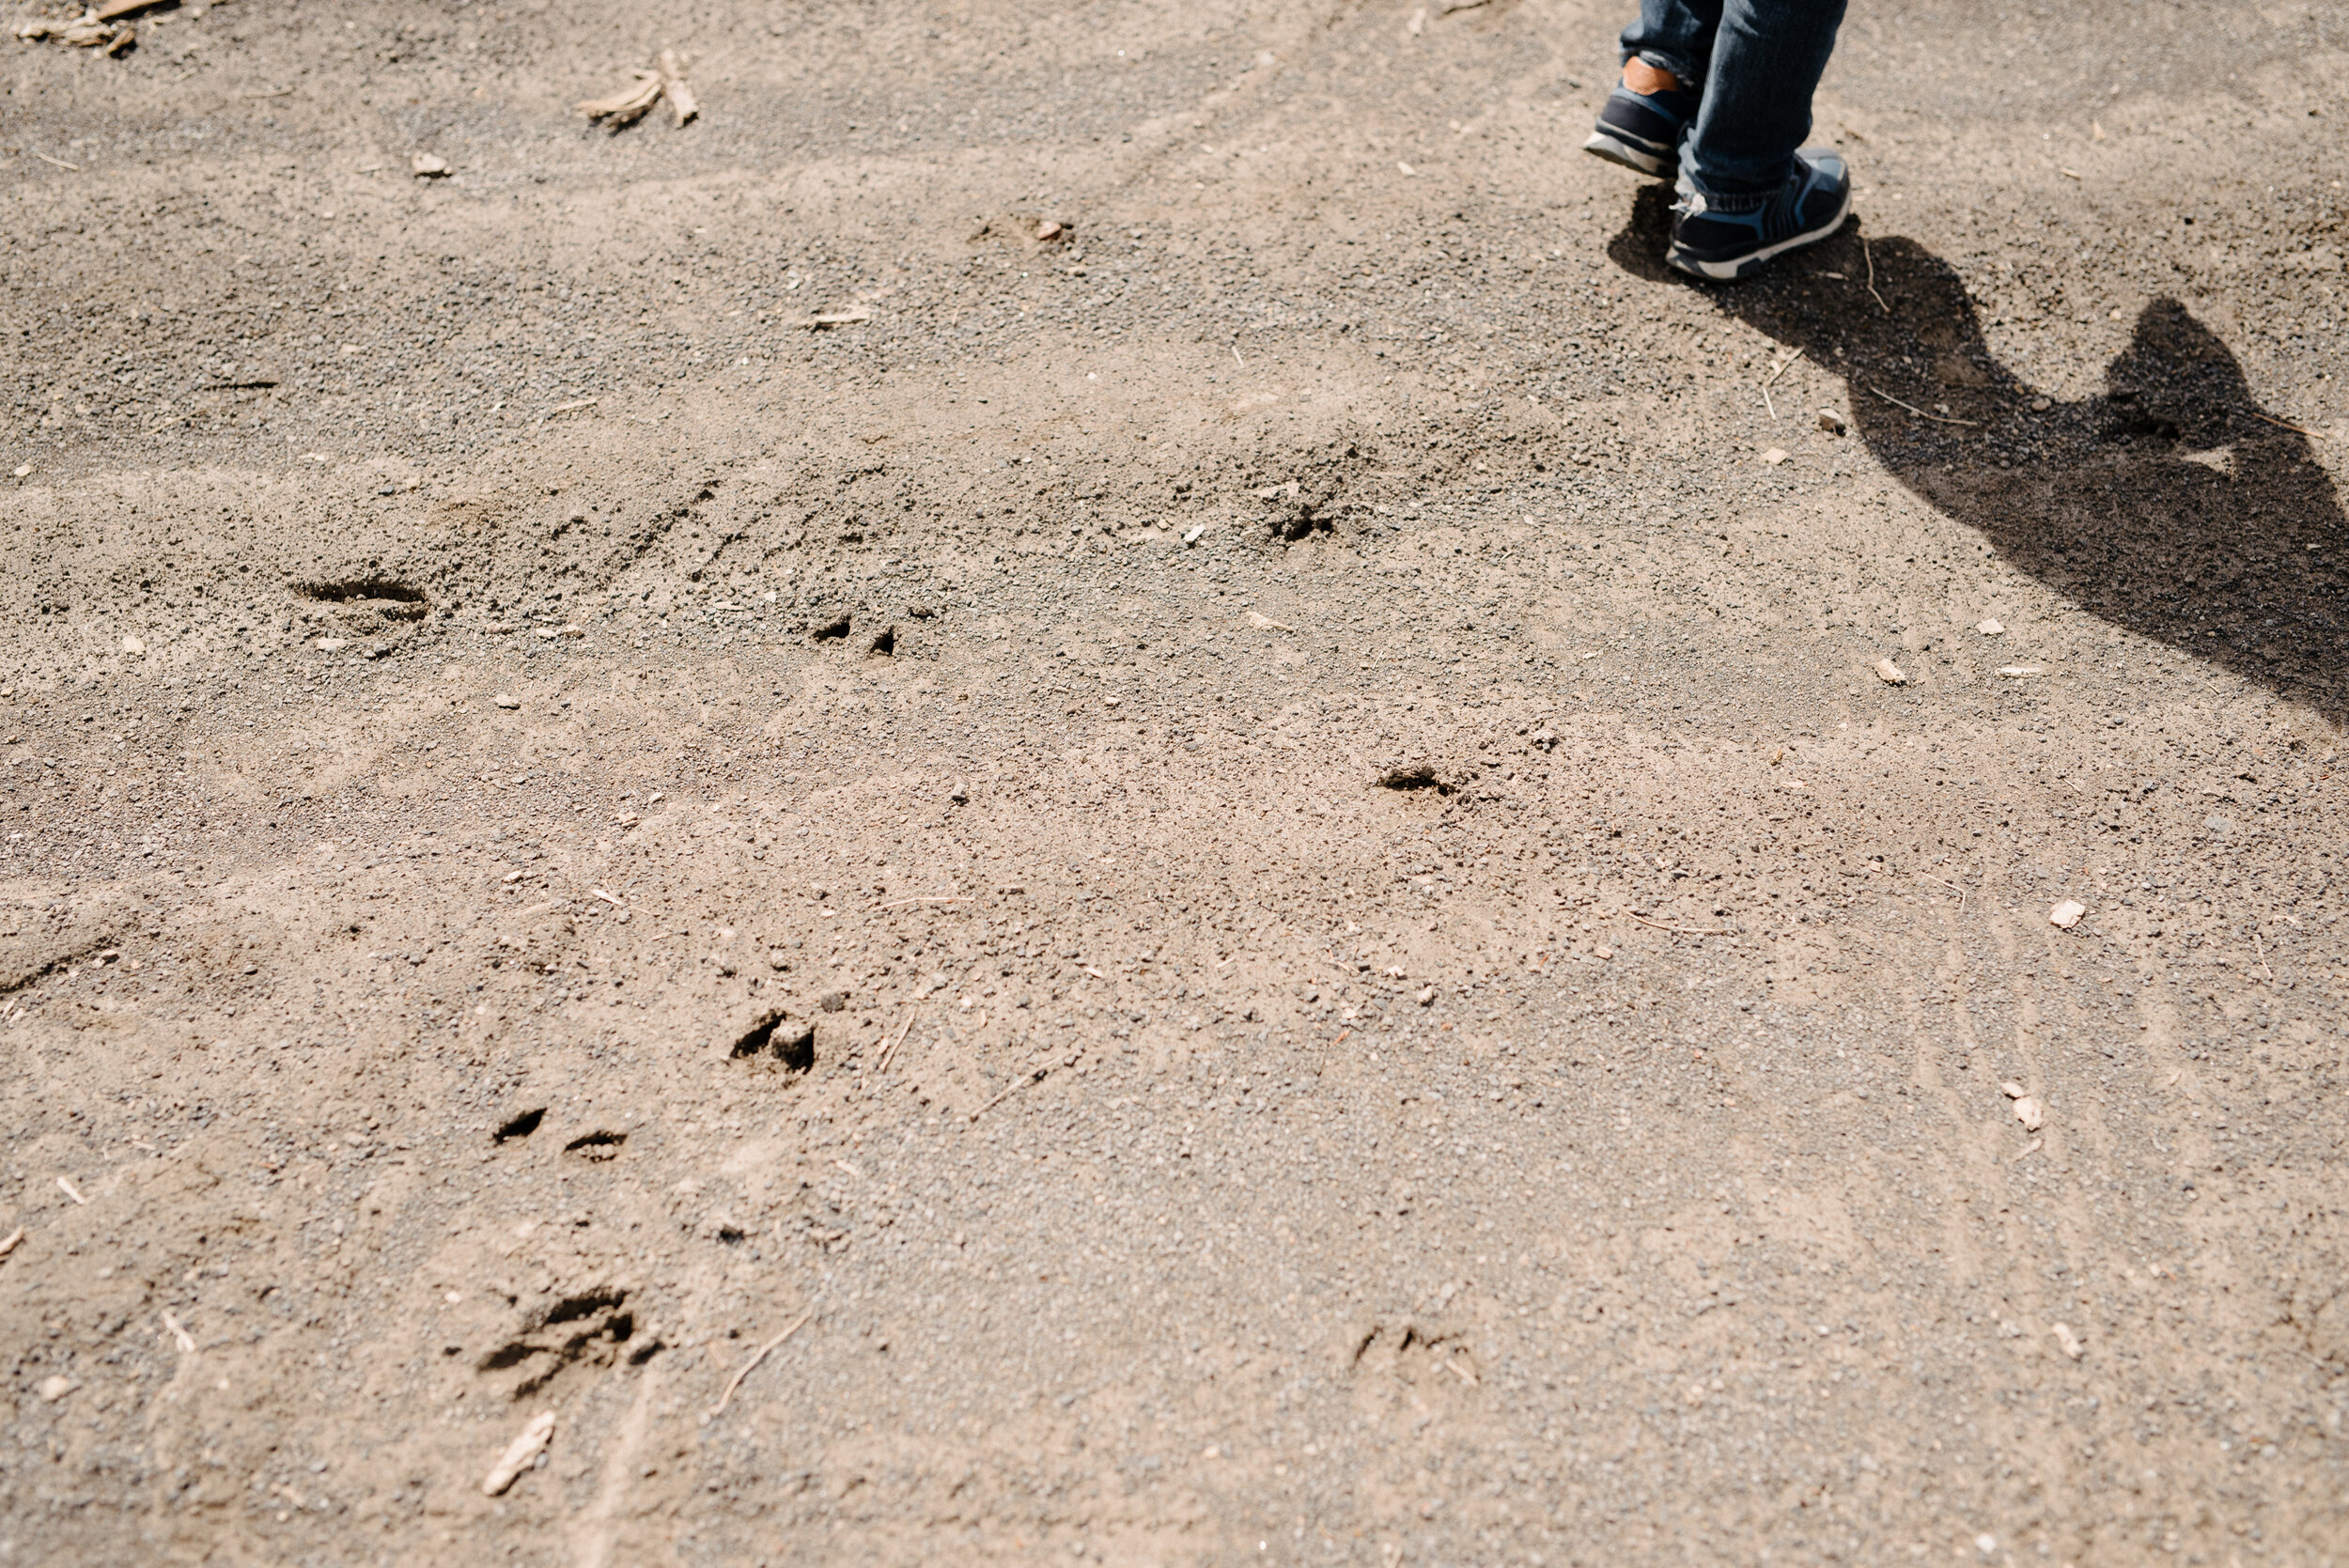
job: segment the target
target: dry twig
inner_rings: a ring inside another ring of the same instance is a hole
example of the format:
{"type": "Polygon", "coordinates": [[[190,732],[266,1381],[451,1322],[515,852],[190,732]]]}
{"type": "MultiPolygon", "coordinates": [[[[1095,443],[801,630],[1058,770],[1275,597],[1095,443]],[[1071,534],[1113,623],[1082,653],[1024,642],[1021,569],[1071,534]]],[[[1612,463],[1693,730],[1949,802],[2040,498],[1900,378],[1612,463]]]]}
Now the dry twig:
{"type": "Polygon", "coordinates": [[[894,1053],[908,1036],[917,1015],[910,1012],[899,1035],[886,1046],[876,1061],[874,1071],[877,1075],[885,1071],[894,1053]]]}
{"type": "Polygon", "coordinates": [[[709,1412],[709,1418],[714,1419],[724,1411],[734,1394],[747,1375],[760,1364],[766,1357],[809,1321],[812,1316],[811,1312],[804,1314],[777,1335],[758,1347],[730,1380],[717,1404],[709,1412]]]}
{"type": "Polygon", "coordinates": [[[1866,263],[1866,289],[1887,315],[1890,314],[1889,305],[1875,288],[1874,282],[1873,256],[1868,239],[1862,234],[1863,259],[1866,263]]]}
{"type": "Polygon", "coordinates": [[[977,1110],[969,1113],[967,1123],[974,1123],[983,1115],[1019,1091],[1046,1078],[1051,1069],[1050,1063],[1046,1063],[1035,1067],[1022,1076],[977,1110]]]}
{"type": "Polygon", "coordinates": [[[1951,416],[1928,412],[1871,386],[1867,389],[1875,396],[1917,416],[1930,421],[1956,426],[1978,427],[1980,422],[1951,416]]]}
{"type": "Polygon", "coordinates": [[[2311,440],[2320,440],[2324,439],[2319,433],[2297,425],[2275,418],[2258,411],[2249,411],[2254,417],[2271,425],[2300,434],[2311,440]]]}
{"type": "Polygon", "coordinates": [[[1718,928],[1693,928],[1661,924],[1626,908],[1620,912],[1638,923],[1655,929],[1674,934],[1728,936],[1736,934],[1734,930],[1718,928]]]}

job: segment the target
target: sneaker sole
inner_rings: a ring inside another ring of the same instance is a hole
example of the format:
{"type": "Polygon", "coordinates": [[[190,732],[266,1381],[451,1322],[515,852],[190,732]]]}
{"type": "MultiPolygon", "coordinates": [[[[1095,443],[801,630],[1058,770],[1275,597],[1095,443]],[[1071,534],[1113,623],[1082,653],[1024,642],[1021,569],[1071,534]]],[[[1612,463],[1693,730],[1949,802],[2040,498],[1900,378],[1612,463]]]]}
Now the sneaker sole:
{"type": "Polygon", "coordinates": [[[1839,209],[1828,225],[1735,258],[1716,261],[1702,260],[1675,249],[1667,252],[1666,264],[1689,275],[1712,281],[1738,281],[1782,254],[1822,241],[1841,229],[1852,210],[1853,194],[1848,189],[1839,209]]]}
{"type": "Polygon", "coordinates": [[[1646,151],[1603,131],[1595,131],[1583,145],[1583,150],[1602,159],[1647,177],[1661,179],[1674,179],[1678,171],[1677,161],[1646,151]]]}

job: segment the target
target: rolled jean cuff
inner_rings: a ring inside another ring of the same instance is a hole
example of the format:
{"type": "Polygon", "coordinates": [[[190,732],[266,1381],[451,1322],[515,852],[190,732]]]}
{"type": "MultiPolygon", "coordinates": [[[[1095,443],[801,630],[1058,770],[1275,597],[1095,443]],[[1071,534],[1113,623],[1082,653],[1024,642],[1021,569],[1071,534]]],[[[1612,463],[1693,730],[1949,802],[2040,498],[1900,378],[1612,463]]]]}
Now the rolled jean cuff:
{"type": "Polygon", "coordinates": [[[1655,49],[1643,48],[1623,52],[1623,64],[1636,57],[1654,68],[1669,72],[1676,78],[1684,90],[1701,93],[1703,85],[1703,62],[1688,57],[1674,56],[1655,49]]]}
{"type": "Polygon", "coordinates": [[[1724,189],[1701,169],[1684,166],[1689,184],[1703,195],[1707,210],[1725,214],[1749,213],[1758,210],[1787,183],[1794,172],[1794,161],[1789,159],[1777,176],[1755,185],[1734,184],[1724,189]]]}

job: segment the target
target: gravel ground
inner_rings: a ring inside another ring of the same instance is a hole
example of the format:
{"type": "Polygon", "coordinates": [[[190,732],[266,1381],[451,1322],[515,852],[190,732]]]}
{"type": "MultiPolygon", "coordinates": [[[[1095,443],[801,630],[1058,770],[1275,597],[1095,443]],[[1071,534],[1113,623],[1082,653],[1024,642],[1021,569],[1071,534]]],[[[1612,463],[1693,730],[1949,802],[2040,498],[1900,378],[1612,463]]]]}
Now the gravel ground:
{"type": "Polygon", "coordinates": [[[5,46],[5,513],[0,1194],[0,1561],[777,1563],[807,1561],[2313,1563],[2342,1560],[2349,1326],[2342,1239],[2341,618],[2344,19],[2327,7],[1892,5],[1853,16],[1817,113],[1859,176],[1852,230],[1736,289],[1667,278],[1661,194],[1575,152],[1611,74],[1615,13],[1589,6],[700,6],[193,1],[143,14],[118,54],[38,39],[5,46]],[[678,51],[701,114],[593,129],[572,109],[678,51]],[[483,1477],[542,1412],[552,1437],[495,1497],[483,1477]]]}

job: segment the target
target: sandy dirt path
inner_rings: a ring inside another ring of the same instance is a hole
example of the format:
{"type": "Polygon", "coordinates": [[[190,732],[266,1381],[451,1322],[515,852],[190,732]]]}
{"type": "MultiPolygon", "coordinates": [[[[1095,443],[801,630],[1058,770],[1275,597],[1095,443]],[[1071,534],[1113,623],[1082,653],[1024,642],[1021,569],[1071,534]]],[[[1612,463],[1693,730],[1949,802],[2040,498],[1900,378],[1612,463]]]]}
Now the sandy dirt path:
{"type": "Polygon", "coordinates": [[[5,843],[0,843],[0,1561],[651,1563],[848,1561],[2330,1563],[2341,1556],[2349,1334],[2342,1225],[2343,365],[2343,19],[2325,6],[1863,7],[1820,95],[1818,131],[1859,173],[1851,231],[1734,290],[1663,275],[1664,197],[1579,153],[1622,19],[1594,6],[647,6],[239,0],[150,9],[122,52],[10,40],[0,132],[5,843]],[[572,112],[677,50],[701,114],[597,129],[572,112]],[[553,1436],[501,1496],[483,1478],[542,1412],[553,1436]]]}

